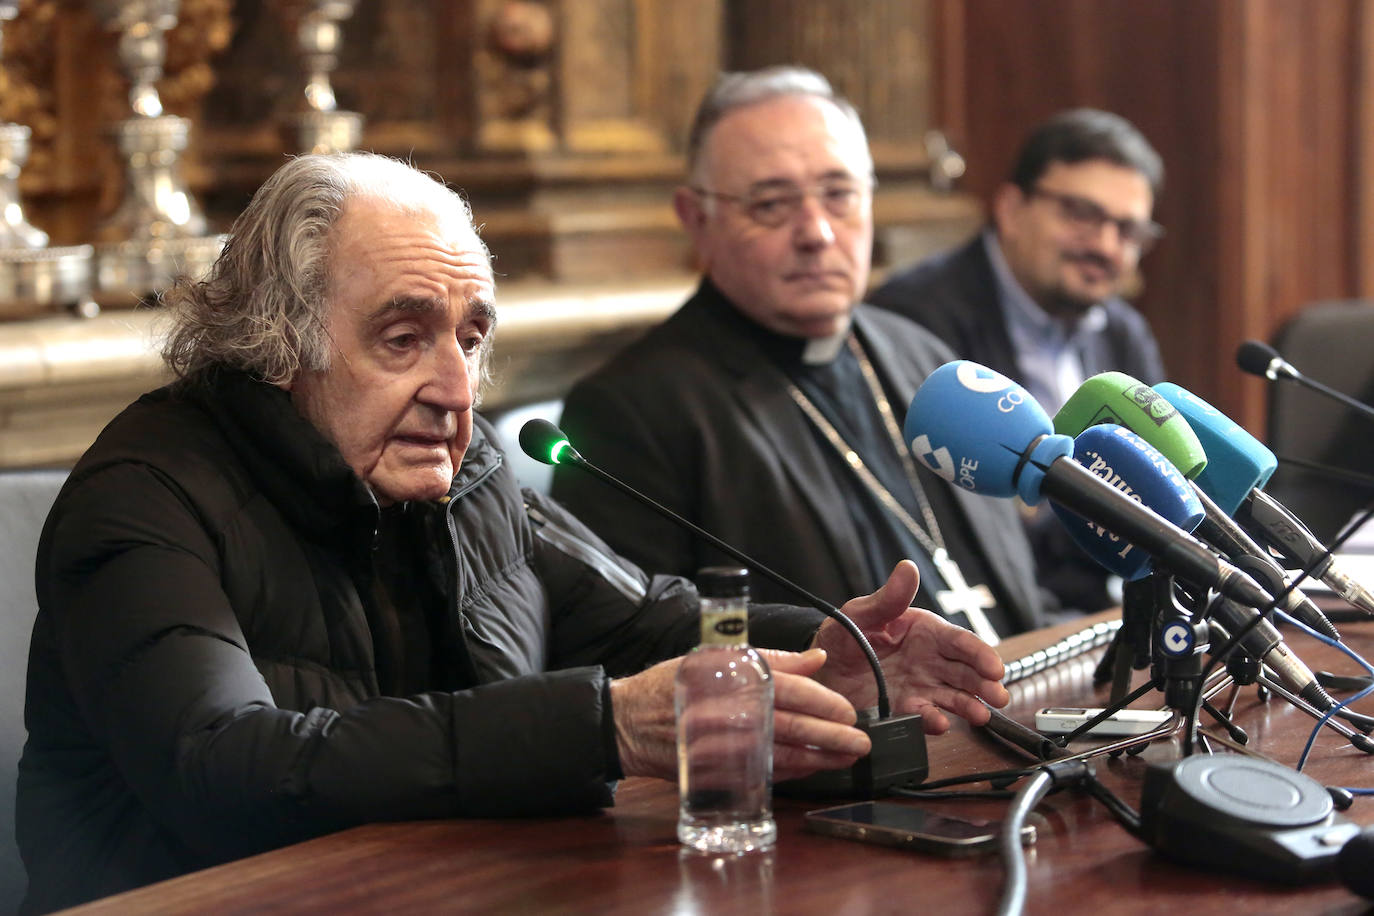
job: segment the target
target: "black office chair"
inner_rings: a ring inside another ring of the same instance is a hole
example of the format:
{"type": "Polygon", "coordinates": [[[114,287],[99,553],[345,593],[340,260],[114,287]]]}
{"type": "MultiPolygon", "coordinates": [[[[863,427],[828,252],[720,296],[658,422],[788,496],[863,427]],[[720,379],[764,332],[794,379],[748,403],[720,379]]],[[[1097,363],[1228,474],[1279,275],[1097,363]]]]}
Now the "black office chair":
{"type": "MultiPolygon", "coordinates": [[[[1374,301],[1352,300],[1319,303],[1306,307],[1283,326],[1272,341],[1276,349],[1305,376],[1367,403],[1374,401],[1374,301]]],[[[1297,458],[1374,476],[1374,423],[1336,401],[1291,382],[1279,382],[1270,385],[1268,420],[1270,448],[1282,458],[1297,458]]],[[[1321,539],[1329,542],[1356,512],[1374,499],[1374,485],[1361,485],[1331,475],[1284,464],[1283,460],[1266,489],[1303,519],[1321,539]]]]}
{"type": "Polygon", "coordinates": [[[14,838],[17,764],[26,736],[23,719],[28,649],[37,606],[34,588],[34,566],[37,544],[42,525],[68,472],[53,470],[0,472],[0,914],[14,914],[24,894],[27,879],[14,838]]]}

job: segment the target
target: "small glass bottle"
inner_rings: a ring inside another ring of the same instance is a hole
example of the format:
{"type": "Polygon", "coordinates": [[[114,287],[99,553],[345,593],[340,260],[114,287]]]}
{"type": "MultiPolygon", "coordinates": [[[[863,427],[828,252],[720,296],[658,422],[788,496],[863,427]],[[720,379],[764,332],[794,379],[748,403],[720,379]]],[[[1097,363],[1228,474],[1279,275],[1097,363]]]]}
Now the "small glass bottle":
{"type": "Polygon", "coordinates": [[[777,838],[771,805],[773,722],[773,682],[766,662],[748,643],[747,614],[748,570],[729,567],[707,567],[697,574],[701,619],[701,644],[685,656],[676,674],[675,695],[680,806],[677,836],[683,845],[707,853],[739,853],[770,848],[777,838]]]}

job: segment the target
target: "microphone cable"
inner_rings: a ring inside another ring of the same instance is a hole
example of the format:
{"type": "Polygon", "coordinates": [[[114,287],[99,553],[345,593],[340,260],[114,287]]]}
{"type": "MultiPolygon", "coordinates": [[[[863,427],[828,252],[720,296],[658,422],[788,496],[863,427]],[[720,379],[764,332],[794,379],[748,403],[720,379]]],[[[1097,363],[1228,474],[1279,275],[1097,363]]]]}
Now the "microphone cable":
{"type": "MultiPolygon", "coordinates": [[[[1324,711],[1309,735],[1295,769],[1301,772],[1322,726],[1340,711],[1374,692],[1374,681],[1336,704],[1330,710],[1324,711]]],[[[1366,670],[1374,680],[1374,666],[1362,656],[1339,640],[1334,640],[1304,624],[1282,611],[1277,611],[1281,618],[1321,642],[1341,651],[1366,670]]],[[[1361,512],[1357,520],[1338,535],[1324,556],[1319,559],[1317,566],[1374,516],[1374,505],[1369,505],[1361,512]]],[[[1352,787],[1341,787],[1353,794],[1362,795],[1374,795],[1374,788],[1363,789],[1352,787]]],[[[1308,574],[1305,569],[1299,578],[1308,574]]]]}
{"type": "MultiPolygon", "coordinates": [[[[1258,613],[1227,638],[1203,668],[1193,700],[1186,711],[1185,736],[1194,734],[1198,711],[1202,702],[1203,686],[1210,675],[1227,657],[1239,647],[1240,641],[1273,611],[1284,597],[1309,577],[1311,568],[1319,565],[1332,555],[1360,527],[1374,515],[1374,504],[1365,509],[1357,524],[1351,524],[1330,544],[1316,562],[1300,569],[1290,582],[1262,608],[1257,608],[1258,613]]],[[[1322,717],[1318,724],[1317,729],[1332,715],[1344,710],[1344,704],[1337,704],[1333,702],[1333,706],[1320,712],[1329,714],[1322,717]]],[[[1190,756],[1194,751],[1191,740],[1184,745],[1184,756],[1190,756]]],[[[1303,626],[1304,630],[1316,634],[1310,628],[1303,626]]],[[[1332,645],[1338,645],[1338,641],[1332,641],[1332,645]]]]}
{"type": "Polygon", "coordinates": [[[1036,762],[1025,766],[1001,770],[972,772],[923,783],[921,790],[897,789],[894,794],[914,798],[938,798],[943,797],[935,791],[946,787],[986,781],[996,789],[1004,789],[1036,771],[1046,764],[1089,760],[1095,757],[1114,754],[1147,744],[1172,733],[1178,726],[1177,716],[1146,733],[1122,737],[1117,740],[1074,753],[1069,752],[1047,737],[993,710],[994,722],[999,716],[1014,725],[1015,730],[1034,737],[1029,740],[1022,740],[999,733],[998,729],[984,728],[985,733],[994,736],[1003,744],[1034,758],[1036,762]]]}
{"type": "Polygon", "coordinates": [[[1050,794],[1066,788],[1077,788],[1102,803],[1119,823],[1134,837],[1141,839],[1140,815],[1097,779],[1093,765],[1083,759],[1065,759],[1051,762],[1035,768],[1031,777],[1016,794],[1002,823],[999,839],[999,853],[1006,875],[1003,894],[997,910],[998,916],[1019,916],[1024,910],[1028,886],[1025,856],[1021,841],[1021,833],[1027,819],[1041,801],[1050,794]]]}
{"type": "MultiPolygon", "coordinates": [[[[1321,729],[1332,717],[1352,703],[1374,693],[1374,682],[1344,699],[1339,701],[1329,710],[1323,712],[1313,728],[1296,764],[1295,769],[1301,771],[1321,729]]],[[[1293,624],[1317,640],[1342,651],[1374,677],[1374,666],[1349,647],[1318,632],[1280,610],[1278,614],[1289,623],[1293,624]]],[[[1354,794],[1374,795],[1374,789],[1356,789],[1345,787],[1354,794]]]]}
{"type": "Polygon", "coordinates": [[[1002,823],[998,846],[1005,873],[1004,891],[997,910],[998,916],[1019,916],[1023,912],[1027,895],[1027,869],[1020,834],[1027,818],[1036,805],[1056,787],[1056,773],[1063,773],[1065,778],[1081,779],[1085,764],[1076,761],[1073,765],[1057,764],[1058,769],[1053,771],[1048,767],[1039,769],[1017,793],[1002,823]],[[1074,771],[1066,773],[1065,766],[1074,766],[1074,771]]]}

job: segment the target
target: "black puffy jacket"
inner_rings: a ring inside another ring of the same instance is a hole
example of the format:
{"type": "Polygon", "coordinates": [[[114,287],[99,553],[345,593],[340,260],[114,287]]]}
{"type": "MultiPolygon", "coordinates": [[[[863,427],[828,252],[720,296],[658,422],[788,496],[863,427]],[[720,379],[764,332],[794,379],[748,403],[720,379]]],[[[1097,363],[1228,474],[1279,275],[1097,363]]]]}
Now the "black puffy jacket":
{"type": "MultiPolygon", "coordinates": [[[[482,420],[447,498],[413,512],[429,551],[424,564],[449,610],[435,633],[434,690],[407,697],[383,696],[378,684],[370,577],[379,509],[336,450],[301,419],[282,390],[225,369],[145,395],[112,422],[74,469],[45,525],[36,562],[39,610],[31,648],[25,716],[29,737],[20,765],[16,831],[31,881],[25,911],[39,913],[369,820],[586,811],[612,803],[610,783],[620,775],[606,683],[687,649],[695,640],[694,592],[681,579],[648,576],[615,555],[557,504],[518,488],[482,420]]],[[[797,649],[815,632],[819,616],[795,609],[759,608],[750,623],[756,643],[797,649]]]]}

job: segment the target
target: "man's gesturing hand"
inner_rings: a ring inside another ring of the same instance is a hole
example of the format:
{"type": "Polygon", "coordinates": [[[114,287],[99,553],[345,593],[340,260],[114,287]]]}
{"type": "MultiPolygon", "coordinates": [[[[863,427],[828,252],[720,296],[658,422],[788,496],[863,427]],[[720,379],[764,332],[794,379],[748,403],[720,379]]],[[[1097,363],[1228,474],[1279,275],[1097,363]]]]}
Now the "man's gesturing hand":
{"type": "MultiPolygon", "coordinates": [[[[913,562],[903,559],[877,593],[849,600],[842,609],[868,637],[886,675],[893,714],[922,714],[926,733],[942,734],[950,725],[946,710],[981,726],[991,714],[981,701],[998,708],[1009,703],[1009,694],[1000,682],[1005,672],[998,653],[972,633],[930,612],[909,607],[919,585],[919,574],[913,562]]],[[[830,659],[816,678],[848,698],[856,707],[865,708],[876,704],[876,686],[870,665],[852,636],[833,620],[825,620],[812,645],[826,650],[830,659]]]]}

